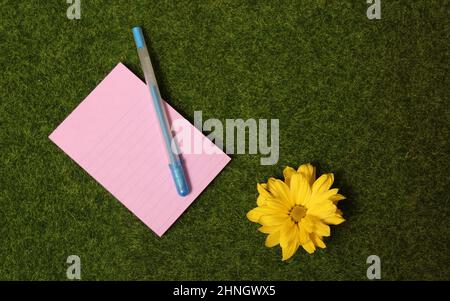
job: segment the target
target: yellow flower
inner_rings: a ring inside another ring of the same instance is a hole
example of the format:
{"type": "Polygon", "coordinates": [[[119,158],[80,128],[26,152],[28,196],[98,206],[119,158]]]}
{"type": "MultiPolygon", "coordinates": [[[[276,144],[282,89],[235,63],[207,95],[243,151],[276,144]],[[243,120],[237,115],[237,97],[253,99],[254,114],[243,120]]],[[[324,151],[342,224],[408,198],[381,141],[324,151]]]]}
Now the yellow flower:
{"type": "Polygon", "coordinates": [[[310,254],[318,248],[326,248],[322,238],[330,236],[330,224],[337,225],[345,221],[342,216],[342,212],[336,207],[338,201],[345,199],[344,195],[338,194],[338,188],[330,189],[334,180],[333,173],[325,174],[316,179],[316,169],[310,164],[304,164],[299,167],[297,171],[290,167],[286,167],[283,172],[285,180],[284,182],[278,179],[270,178],[267,183],[256,185],[259,195],[257,199],[257,207],[247,213],[247,218],[251,221],[263,225],[258,230],[268,235],[264,244],[268,247],[273,247],[280,244],[282,251],[282,260],[286,260],[293,256],[301,245],[310,254]]]}

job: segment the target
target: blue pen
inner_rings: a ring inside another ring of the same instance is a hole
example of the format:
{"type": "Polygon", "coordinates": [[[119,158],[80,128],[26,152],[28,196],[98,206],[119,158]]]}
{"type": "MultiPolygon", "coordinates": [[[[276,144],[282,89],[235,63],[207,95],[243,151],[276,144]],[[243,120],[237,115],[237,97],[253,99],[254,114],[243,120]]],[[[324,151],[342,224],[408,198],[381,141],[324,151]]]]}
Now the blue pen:
{"type": "MultiPolygon", "coordinates": [[[[171,172],[177,191],[180,196],[186,196],[189,192],[189,187],[187,183],[185,172],[183,168],[182,162],[177,152],[174,152],[171,146],[173,139],[172,133],[170,129],[167,116],[161,98],[159,90],[149,54],[146,46],[141,27],[134,27],[132,30],[138,53],[146,82],[149,88],[152,100],[158,119],[168,155],[169,161],[169,165],[171,172]]],[[[173,145],[176,147],[175,140],[173,145]]]]}

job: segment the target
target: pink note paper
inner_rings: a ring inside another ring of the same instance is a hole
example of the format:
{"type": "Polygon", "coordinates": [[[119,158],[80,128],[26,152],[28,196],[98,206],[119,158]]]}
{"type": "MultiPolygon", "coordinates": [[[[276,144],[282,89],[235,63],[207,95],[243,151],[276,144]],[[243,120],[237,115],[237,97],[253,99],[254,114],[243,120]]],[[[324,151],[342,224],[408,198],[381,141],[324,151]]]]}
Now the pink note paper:
{"type": "Polygon", "coordinates": [[[209,145],[209,151],[183,153],[182,156],[192,191],[185,197],[178,196],[169,170],[167,156],[163,140],[147,86],[120,62],[110,73],[64,121],[59,125],[49,138],[160,237],[162,236],[187,208],[228,163],[231,159],[191,124],[166,103],[169,120],[183,120],[182,128],[187,127],[192,133],[193,141],[197,138],[209,145]]]}

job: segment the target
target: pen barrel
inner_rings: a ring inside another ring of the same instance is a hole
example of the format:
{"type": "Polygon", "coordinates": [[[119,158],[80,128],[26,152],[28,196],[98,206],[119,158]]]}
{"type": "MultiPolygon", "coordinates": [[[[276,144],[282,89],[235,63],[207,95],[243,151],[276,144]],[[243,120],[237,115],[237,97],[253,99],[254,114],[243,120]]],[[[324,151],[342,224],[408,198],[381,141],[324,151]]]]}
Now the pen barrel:
{"type": "Polygon", "coordinates": [[[174,183],[176,187],[177,191],[180,196],[185,196],[189,194],[189,188],[185,172],[180,159],[178,146],[173,137],[165,107],[160,94],[153,68],[147,48],[145,44],[144,38],[140,27],[133,28],[133,33],[137,48],[138,53],[145,78],[151,97],[155,111],[158,120],[168,156],[169,161],[169,165],[174,183]]]}
{"type": "Polygon", "coordinates": [[[154,72],[153,66],[151,62],[147,47],[143,45],[143,47],[137,49],[141,64],[142,70],[143,70],[145,79],[148,85],[154,85],[158,88],[158,92],[159,90],[154,72]]]}
{"type": "Polygon", "coordinates": [[[153,104],[160,126],[162,135],[164,140],[169,162],[171,165],[180,162],[178,146],[173,140],[173,138],[164,104],[162,100],[150,58],[141,30],[138,28],[134,34],[138,55],[140,60],[146,83],[147,83],[153,104]]]}
{"type": "Polygon", "coordinates": [[[167,114],[158,89],[156,85],[149,85],[150,92],[154,107],[160,126],[161,131],[165,144],[169,162],[171,164],[176,164],[180,162],[179,153],[178,149],[177,144],[174,140],[170,126],[168,120],[167,114]]]}

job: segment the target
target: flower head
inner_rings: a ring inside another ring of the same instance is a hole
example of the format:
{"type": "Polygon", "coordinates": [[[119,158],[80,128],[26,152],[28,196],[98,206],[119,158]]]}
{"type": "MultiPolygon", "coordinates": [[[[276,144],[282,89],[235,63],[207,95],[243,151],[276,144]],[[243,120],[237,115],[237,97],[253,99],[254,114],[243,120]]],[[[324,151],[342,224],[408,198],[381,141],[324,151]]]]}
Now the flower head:
{"type": "Polygon", "coordinates": [[[304,164],[299,167],[297,171],[290,167],[286,167],[283,172],[285,178],[284,182],[278,179],[270,178],[267,183],[257,185],[259,195],[257,199],[257,207],[247,213],[247,217],[250,221],[261,224],[259,231],[268,234],[265,244],[268,248],[280,244],[282,251],[282,260],[286,260],[293,256],[300,246],[310,254],[315,251],[316,247],[325,248],[323,237],[330,236],[330,224],[337,225],[345,221],[342,216],[342,212],[336,206],[338,201],[346,198],[338,193],[338,188],[330,189],[334,180],[333,173],[325,174],[316,179],[316,169],[310,164],[304,164]]]}

